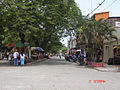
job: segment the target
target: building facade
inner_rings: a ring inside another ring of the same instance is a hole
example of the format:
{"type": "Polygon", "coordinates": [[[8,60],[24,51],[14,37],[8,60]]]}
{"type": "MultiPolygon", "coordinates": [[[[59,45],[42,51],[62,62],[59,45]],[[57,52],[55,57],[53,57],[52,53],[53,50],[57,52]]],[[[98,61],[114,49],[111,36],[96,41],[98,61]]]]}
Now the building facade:
{"type": "Polygon", "coordinates": [[[70,51],[74,49],[75,47],[76,49],[77,41],[76,43],[76,39],[77,38],[73,37],[68,41],[68,50],[70,51]]]}
{"type": "MultiPolygon", "coordinates": [[[[115,39],[108,40],[110,41],[106,40],[105,39],[104,44],[103,48],[104,46],[103,53],[103,61],[107,63],[109,59],[110,58],[114,58],[115,54],[115,49],[114,51],[115,47],[120,46],[120,17],[109,17],[109,12],[103,12],[101,13],[97,13],[93,15],[95,16],[93,16],[96,20],[97,21],[100,19],[102,19],[106,22],[108,22],[110,26],[116,30],[117,31],[113,32],[113,36],[114,35],[118,38],[117,42],[115,39]]],[[[120,51],[119,54],[120,56],[120,51]]]]}
{"type": "MultiPolygon", "coordinates": [[[[104,43],[104,62],[108,62],[109,57],[110,58],[114,58],[115,53],[114,49],[118,46],[120,46],[120,17],[110,17],[104,21],[107,22],[111,25],[109,26],[113,26],[111,27],[113,28],[117,31],[113,32],[113,36],[114,35],[118,38],[117,42],[115,39],[113,39],[109,41],[105,40],[104,43]]],[[[118,53],[119,55],[120,53],[120,52],[118,53]]]]}
{"type": "Polygon", "coordinates": [[[97,21],[101,19],[105,20],[109,18],[109,12],[100,12],[102,13],[97,13],[92,16],[95,18],[96,22],[97,21]]]}

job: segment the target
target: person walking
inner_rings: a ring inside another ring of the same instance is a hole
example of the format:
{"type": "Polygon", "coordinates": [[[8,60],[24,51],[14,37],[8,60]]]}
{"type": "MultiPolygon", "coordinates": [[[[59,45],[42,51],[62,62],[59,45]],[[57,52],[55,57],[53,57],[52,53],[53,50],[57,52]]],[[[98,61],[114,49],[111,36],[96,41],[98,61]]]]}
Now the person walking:
{"type": "Polygon", "coordinates": [[[61,60],[62,55],[60,52],[59,57],[61,60]]]}
{"type": "Polygon", "coordinates": [[[12,54],[10,52],[8,56],[9,64],[11,64],[12,54]]]}
{"type": "Polygon", "coordinates": [[[25,54],[23,52],[20,54],[21,64],[22,65],[24,65],[25,58],[25,54]]]}
{"type": "Polygon", "coordinates": [[[16,49],[14,53],[13,52],[14,60],[14,65],[17,66],[18,64],[18,59],[17,58],[19,54],[16,49]]]}
{"type": "Polygon", "coordinates": [[[7,50],[6,55],[7,60],[9,60],[9,56],[8,58],[9,54],[9,52],[7,50]]]}

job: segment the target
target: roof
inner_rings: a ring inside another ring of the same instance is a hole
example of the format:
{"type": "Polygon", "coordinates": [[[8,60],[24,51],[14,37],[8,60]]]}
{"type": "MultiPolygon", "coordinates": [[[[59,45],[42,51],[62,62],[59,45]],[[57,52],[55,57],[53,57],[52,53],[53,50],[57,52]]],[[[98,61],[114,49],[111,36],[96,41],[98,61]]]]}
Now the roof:
{"type": "Polygon", "coordinates": [[[96,13],[93,15],[99,14],[110,13],[108,12],[98,12],[100,13],[96,13]]]}
{"type": "Polygon", "coordinates": [[[108,19],[115,18],[120,18],[120,17],[108,17],[108,19]]]}

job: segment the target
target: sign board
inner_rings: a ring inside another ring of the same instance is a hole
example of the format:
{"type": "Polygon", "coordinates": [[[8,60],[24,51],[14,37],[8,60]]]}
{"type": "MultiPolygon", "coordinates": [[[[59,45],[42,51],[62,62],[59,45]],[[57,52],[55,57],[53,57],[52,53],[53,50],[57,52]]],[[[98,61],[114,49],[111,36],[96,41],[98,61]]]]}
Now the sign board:
{"type": "Polygon", "coordinates": [[[115,26],[117,27],[120,27],[120,22],[115,22],[115,26]]]}

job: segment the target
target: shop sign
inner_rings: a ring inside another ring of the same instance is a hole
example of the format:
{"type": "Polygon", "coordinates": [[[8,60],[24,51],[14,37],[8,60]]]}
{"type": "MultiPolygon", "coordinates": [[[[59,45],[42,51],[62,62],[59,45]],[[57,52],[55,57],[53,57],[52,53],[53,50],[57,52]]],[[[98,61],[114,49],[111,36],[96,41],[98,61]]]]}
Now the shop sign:
{"type": "Polygon", "coordinates": [[[115,26],[117,27],[120,27],[120,22],[115,22],[115,26]]]}

